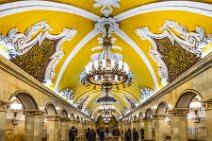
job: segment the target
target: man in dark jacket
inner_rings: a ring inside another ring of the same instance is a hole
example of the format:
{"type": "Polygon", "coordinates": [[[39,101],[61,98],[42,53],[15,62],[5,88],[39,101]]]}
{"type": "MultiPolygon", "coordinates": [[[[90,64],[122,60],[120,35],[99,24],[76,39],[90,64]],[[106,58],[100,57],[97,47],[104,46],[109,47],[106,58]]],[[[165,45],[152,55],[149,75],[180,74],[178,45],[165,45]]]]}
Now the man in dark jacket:
{"type": "Polygon", "coordinates": [[[138,141],[139,136],[138,133],[134,127],[133,132],[133,141],[138,141]]]}
{"type": "Polygon", "coordinates": [[[86,133],[86,141],[91,141],[91,132],[89,127],[86,133]]]}
{"type": "Polygon", "coordinates": [[[126,141],[131,141],[131,130],[129,128],[128,130],[125,134],[126,141]]]}
{"type": "Polygon", "coordinates": [[[93,128],[91,131],[91,141],[96,141],[96,133],[93,128]]]}
{"type": "Polygon", "coordinates": [[[73,126],[71,130],[69,130],[69,139],[70,141],[74,141],[75,139],[76,134],[75,129],[73,126]]]}
{"type": "Polygon", "coordinates": [[[141,133],[141,140],[143,141],[144,139],[144,128],[142,126],[141,133]]]}
{"type": "Polygon", "coordinates": [[[104,141],[104,136],[105,138],[104,132],[101,128],[100,133],[100,137],[99,135],[100,141],[104,141]]]}

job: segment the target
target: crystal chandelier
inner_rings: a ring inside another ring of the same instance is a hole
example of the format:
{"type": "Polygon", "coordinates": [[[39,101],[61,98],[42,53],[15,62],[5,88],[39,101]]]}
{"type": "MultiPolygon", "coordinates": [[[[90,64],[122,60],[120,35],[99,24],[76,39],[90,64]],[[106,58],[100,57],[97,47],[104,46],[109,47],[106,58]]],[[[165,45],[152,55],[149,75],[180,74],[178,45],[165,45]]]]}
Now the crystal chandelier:
{"type": "Polygon", "coordinates": [[[80,74],[80,80],[83,85],[88,86],[94,86],[94,88],[98,87],[99,88],[107,93],[113,88],[119,89],[120,85],[124,88],[131,85],[132,81],[132,73],[129,69],[129,68],[128,64],[124,62],[119,58],[118,58],[112,50],[111,36],[109,36],[108,32],[110,27],[107,23],[105,26],[106,33],[103,37],[103,40],[102,51],[99,55],[98,58],[90,62],[85,66],[85,70],[80,74]]]}
{"type": "Polygon", "coordinates": [[[105,105],[100,105],[98,109],[100,111],[114,111],[115,107],[114,105],[108,104],[103,104],[105,105]]]}

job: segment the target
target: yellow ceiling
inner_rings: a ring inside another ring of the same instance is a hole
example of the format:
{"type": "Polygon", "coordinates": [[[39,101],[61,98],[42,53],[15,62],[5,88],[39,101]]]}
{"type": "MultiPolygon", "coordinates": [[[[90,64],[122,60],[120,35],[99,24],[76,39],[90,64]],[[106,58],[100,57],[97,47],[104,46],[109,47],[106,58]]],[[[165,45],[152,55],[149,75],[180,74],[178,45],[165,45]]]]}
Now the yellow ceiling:
{"type": "MultiPolygon", "coordinates": [[[[83,17],[70,13],[45,10],[34,10],[30,11],[18,13],[3,17],[0,20],[0,33],[7,34],[9,30],[14,27],[18,27],[18,31],[24,33],[25,29],[40,21],[45,20],[54,29],[50,32],[53,34],[59,34],[65,27],[77,29],[77,33],[71,41],[66,41],[62,46],[65,54],[56,67],[56,75],[53,80],[53,84],[50,88],[54,89],[61,68],[68,56],[82,39],[90,32],[94,29],[95,22],[83,17]]],[[[164,25],[165,20],[172,20],[177,22],[186,27],[190,31],[195,31],[196,26],[200,26],[203,27],[207,34],[212,33],[211,22],[212,24],[212,18],[204,15],[198,14],[191,12],[170,10],[168,11],[151,12],[134,16],[126,19],[120,22],[120,29],[126,33],[139,47],[143,52],[152,66],[160,89],[161,87],[160,82],[160,78],[158,74],[158,66],[148,53],[151,45],[149,41],[145,40],[141,40],[139,36],[137,36],[135,32],[136,28],[146,26],[150,28],[151,32],[156,33],[161,33],[160,27],[164,25]]],[[[93,89],[82,86],[79,80],[79,74],[83,71],[84,67],[90,60],[90,56],[94,53],[100,52],[98,51],[91,51],[92,48],[98,46],[97,37],[101,37],[101,34],[98,34],[82,47],[70,62],[62,76],[62,78],[59,84],[59,90],[66,88],[71,88],[74,92],[74,96],[73,94],[74,101],[78,101],[84,94],[91,95],[99,91],[90,91],[93,89]]],[[[132,86],[124,89],[129,93],[137,100],[140,98],[140,88],[146,87],[154,89],[155,87],[151,74],[144,62],[136,51],[124,40],[114,33],[113,36],[118,40],[113,44],[121,47],[123,51],[114,51],[121,54],[124,56],[123,60],[129,64],[134,76],[134,80],[132,86]]],[[[101,8],[93,8],[93,4],[94,0],[53,0],[59,3],[69,4],[88,11],[95,14],[102,16],[101,12],[101,8]]],[[[121,0],[120,4],[120,8],[114,8],[112,15],[116,15],[130,9],[143,5],[156,2],[160,2],[160,0],[121,0]]],[[[123,107],[127,108],[128,104],[120,96],[114,95],[114,97],[118,99],[123,107]]],[[[89,100],[87,108],[90,108],[95,101],[101,94],[97,94],[96,96],[89,100]]],[[[201,2],[212,3],[212,0],[198,0],[201,2]]],[[[6,3],[12,1],[0,0],[0,3],[6,3]]],[[[212,46],[208,46],[205,50],[210,50],[212,46]]]]}

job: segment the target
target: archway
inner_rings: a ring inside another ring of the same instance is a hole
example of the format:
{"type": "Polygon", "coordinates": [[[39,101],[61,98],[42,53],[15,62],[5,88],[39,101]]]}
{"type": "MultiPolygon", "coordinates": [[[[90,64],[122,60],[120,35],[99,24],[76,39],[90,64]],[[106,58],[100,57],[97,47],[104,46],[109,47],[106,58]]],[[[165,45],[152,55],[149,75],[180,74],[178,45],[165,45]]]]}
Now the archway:
{"type": "Polygon", "coordinates": [[[64,110],[66,109],[62,110],[61,115],[61,117],[66,118],[68,118],[68,114],[66,110],[64,110]]]}
{"type": "Polygon", "coordinates": [[[11,102],[10,106],[8,107],[7,114],[7,120],[10,122],[7,122],[8,134],[10,134],[10,135],[9,137],[8,135],[6,140],[22,140],[27,137],[25,133],[28,132],[30,135],[31,133],[27,125],[31,124],[33,126],[35,123],[32,122],[32,120],[30,124],[30,119],[28,115],[28,112],[38,110],[38,106],[35,100],[31,95],[29,92],[21,90],[14,93],[9,99],[11,102]]]}
{"type": "MultiPolygon", "coordinates": [[[[190,141],[190,139],[206,140],[207,136],[207,131],[205,121],[205,110],[202,106],[200,102],[202,98],[202,97],[197,91],[193,90],[185,90],[180,96],[175,105],[175,108],[176,110],[181,109],[187,109],[187,112],[184,124],[186,128],[187,129],[179,129],[182,131],[187,131],[187,137],[190,141]],[[193,104],[195,105],[193,108],[193,104]]],[[[183,122],[183,120],[179,120],[182,122],[183,122]]]]}
{"type": "Polygon", "coordinates": [[[48,102],[50,103],[47,103],[44,110],[45,110],[46,115],[50,116],[55,115],[57,115],[57,111],[55,107],[52,103],[48,102]]]}
{"type": "Polygon", "coordinates": [[[152,120],[153,112],[151,108],[148,108],[145,115],[144,119],[147,120],[152,120]]]}
{"type": "Polygon", "coordinates": [[[163,101],[159,103],[156,110],[156,114],[159,115],[166,115],[168,108],[168,106],[166,102],[163,101]]]}

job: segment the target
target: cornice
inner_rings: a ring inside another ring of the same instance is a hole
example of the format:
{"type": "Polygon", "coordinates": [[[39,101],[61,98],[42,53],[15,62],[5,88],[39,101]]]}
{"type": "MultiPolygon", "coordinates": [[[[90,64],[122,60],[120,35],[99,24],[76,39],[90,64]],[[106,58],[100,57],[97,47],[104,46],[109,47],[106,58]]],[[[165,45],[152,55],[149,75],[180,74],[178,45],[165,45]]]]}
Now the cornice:
{"type": "Polygon", "coordinates": [[[168,84],[163,88],[157,92],[157,93],[153,95],[141,104],[129,113],[121,118],[120,121],[125,118],[129,116],[136,111],[141,108],[144,107],[149,104],[153,101],[165,95],[172,90],[188,81],[189,80],[200,74],[209,69],[212,67],[212,52],[211,52],[201,60],[189,69],[178,77],[178,78],[168,84]]]}
{"type": "Polygon", "coordinates": [[[77,112],[90,119],[93,120],[88,116],[79,110],[69,103],[63,99],[56,93],[52,90],[44,85],[40,82],[27,73],[17,66],[5,58],[1,55],[0,56],[0,69],[9,74],[15,77],[24,82],[30,86],[38,90],[44,94],[53,98],[54,99],[58,100],[59,102],[68,107],[72,108],[77,111],[77,112]]]}

